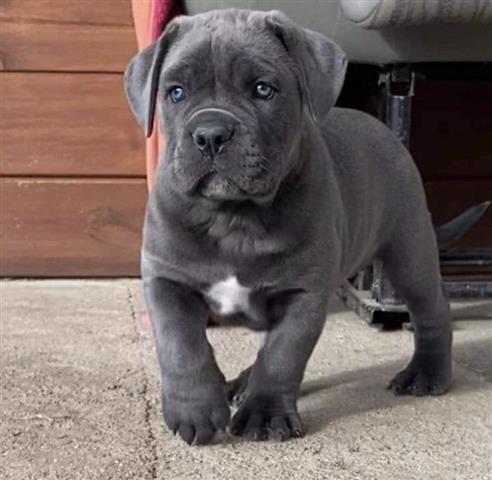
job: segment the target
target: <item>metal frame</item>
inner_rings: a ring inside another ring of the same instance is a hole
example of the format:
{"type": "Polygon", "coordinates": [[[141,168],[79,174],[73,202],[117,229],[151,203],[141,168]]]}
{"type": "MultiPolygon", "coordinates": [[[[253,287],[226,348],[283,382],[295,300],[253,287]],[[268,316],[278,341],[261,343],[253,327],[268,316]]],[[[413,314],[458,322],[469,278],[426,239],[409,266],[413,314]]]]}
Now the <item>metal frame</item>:
{"type": "MultiPolygon", "coordinates": [[[[385,328],[399,328],[403,322],[410,321],[405,304],[398,296],[395,290],[384,273],[381,261],[376,260],[370,268],[358,274],[354,280],[345,282],[339,292],[340,296],[345,304],[371,325],[375,325],[385,328]]],[[[380,73],[379,82],[381,86],[382,100],[379,104],[379,117],[395,134],[407,148],[409,148],[411,125],[411,114],[412,98],[414,94],[415,70],[409,65],[393,66],[391,70],[380,73]]],[[[492,280],[469,281],[445,279],[442,286],[449,298],[457,299],[484,298],[492,298],[492,280]]],[[[452,267],[461,266],[486,267],[492,265],[492,249],[482,251],[474,251],[444,252],[440,255],[441,267],[452,267]]]]}
{"type": "MultiPolygon", "coordinates": [[[[370,289],[361,288],[352,282],[346,280],[339,291],[339,295],[345,305],[356,313],[361,318],[369,324],[375,326],[385,329],[392,328],[399,328],[404,323],[410,321],[407,309],[404,303],[390,303],[377,300],[373,295],[370,289]]],[[[443,288],[448,298],[455,300],[464,300],[492,298],[492,282],[485,280],[469,281],[445,279],[443,282],[443,288]]]]}

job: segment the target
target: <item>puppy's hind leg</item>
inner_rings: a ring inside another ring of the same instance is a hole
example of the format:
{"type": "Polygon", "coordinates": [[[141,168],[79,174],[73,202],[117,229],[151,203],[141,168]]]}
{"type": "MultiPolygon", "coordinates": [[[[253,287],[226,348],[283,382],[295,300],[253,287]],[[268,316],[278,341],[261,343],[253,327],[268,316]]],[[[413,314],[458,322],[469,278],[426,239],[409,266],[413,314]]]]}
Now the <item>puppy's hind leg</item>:
{"type": "Polygon", "coordinates": [[[414,329],[415,350],[409,365],[392,379],[388,387],[396,394],[429,395],[440,395],[447,391],[451,382],[451,363],[452,331],[449,304],[443,293],[439,264],[438,249],[430,215],[417,219],[409,215],[400,225],[391,242],[382,255],[384,268],[397,291],[406,302],[414,329]]]}

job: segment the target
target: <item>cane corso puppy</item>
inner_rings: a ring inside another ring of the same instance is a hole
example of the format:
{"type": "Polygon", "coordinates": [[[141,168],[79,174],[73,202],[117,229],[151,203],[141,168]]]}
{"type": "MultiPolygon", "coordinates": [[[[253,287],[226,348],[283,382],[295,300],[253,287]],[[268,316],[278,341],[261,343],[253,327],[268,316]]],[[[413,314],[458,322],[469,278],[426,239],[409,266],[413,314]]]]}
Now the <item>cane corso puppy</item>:
{"type": "Polygon", "coordinates": [[[124,75],[127,94],[134,115],[148,136],[152,131],[156,108],[168,143],[148,202],[142,253],[142,272],[146,301],[153,325],[161,371],[164,421],[188,443],[207,443],[215,432],[229,425],[231,433],[253,439],[281,439],[300,436],[303,432],[296,405],[303,372],[324,325],[330,298],[343,281],[379,258],[390,279],[407,304],[414,327],[415,351],[407,367],[393,378],[388,387],[397,394],[442,395],[451,383],[451,338],[450,310],[441,285],[437,243],[420,176],[409,154],[397,138],[377,119],[358,111],[333,107],[344,81],[347,60],[340,48],[325,36],[298,26],[281,12],[226,10],[173,19],[162,36],[133,59],[124,75]],[[226,384],[206,337],[206,325],[211,311],[227,322],[265,332],[265,339],[254,364],[231,383],[226,384]],[[231,420],[228,398],[239,392],[242,402],[231,420]]]}

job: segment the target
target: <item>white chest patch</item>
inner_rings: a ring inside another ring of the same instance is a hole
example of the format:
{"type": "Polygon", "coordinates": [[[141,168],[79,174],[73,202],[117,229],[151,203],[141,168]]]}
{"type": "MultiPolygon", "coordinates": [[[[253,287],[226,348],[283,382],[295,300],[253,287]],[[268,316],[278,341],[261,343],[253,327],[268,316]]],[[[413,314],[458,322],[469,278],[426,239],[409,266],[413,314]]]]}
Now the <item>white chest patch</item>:
{"type": "Polygon", "coordinates": [[[250,289],[246,288],[239,284],[237,278],[232,276],[211,286],[205,294],[218,305],[220,314],[227,315],[240,311],[246,312],[249,308],[249,301],[250,289]]]}

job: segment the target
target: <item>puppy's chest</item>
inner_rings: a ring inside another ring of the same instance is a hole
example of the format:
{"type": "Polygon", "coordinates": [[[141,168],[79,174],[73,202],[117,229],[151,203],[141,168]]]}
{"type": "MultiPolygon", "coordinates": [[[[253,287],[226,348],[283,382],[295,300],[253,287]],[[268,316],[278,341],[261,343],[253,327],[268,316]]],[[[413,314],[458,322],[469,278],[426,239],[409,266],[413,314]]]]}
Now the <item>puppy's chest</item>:
{"type": "Polygon", "coordinates": [[[229,315],[237,313],[247,313],[250,308],[250,297],[252,292],[251,289],[241,285],[236,276],[230,276],[227,278],[213,284],[206,290],[205,294],[211,307],[217,315],[229,315]]]}
{"type": "Polygon", "coordinates": [[[264,329],[268,327],[268,321],[265,303],[265,296],[260,292],[241,284],[236,276],[232,275],[224,279],[211,284],[203,293],[211,309],[224,323],[244,325],[254,329],[264,329]]]}

